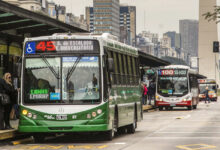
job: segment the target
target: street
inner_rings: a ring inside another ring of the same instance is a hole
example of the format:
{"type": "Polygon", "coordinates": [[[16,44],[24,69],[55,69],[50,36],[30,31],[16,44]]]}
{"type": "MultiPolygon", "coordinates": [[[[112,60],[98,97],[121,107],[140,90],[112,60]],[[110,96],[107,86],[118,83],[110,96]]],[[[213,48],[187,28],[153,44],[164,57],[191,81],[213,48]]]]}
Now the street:
{"type": "Polygon", "coordinates": [[[144,119],[138,123],[138,127],[135,134],[122,134],[118,135],[111,141],[105,141],[100,134],[82,134],[59,136],[55,138],[49,138],[43,143],[34,143],[34,141],[29,138],[20,143],[15,141],[14,144],[16,145],[2,145],[0,148],[2,150],[16,150],[29,149],[34,150],[47,149],[58,149],[62,150],[67,149],[103,149],[110,150],[108,149],[121,150],[139,150],[143,149],[156,150],[195,150],[201,149],[214,150],[220,148],[219,138],[220,140],[220,102],[213,102],[209,104],[205,104],[201,101],[196,110],[189,111],[184,108],[177,108],[173,110],[165,111],[166,110],[160,111],[144,112],[144,119]]]}

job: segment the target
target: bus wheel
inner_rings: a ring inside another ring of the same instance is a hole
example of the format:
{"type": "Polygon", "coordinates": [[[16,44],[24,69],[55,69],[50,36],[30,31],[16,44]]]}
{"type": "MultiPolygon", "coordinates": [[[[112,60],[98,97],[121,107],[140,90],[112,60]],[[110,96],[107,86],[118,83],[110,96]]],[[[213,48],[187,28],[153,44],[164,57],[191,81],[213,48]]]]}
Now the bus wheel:
{"type": "Polygon", "coordinates": [[[36,134],[34,135],[33,135],[35,143],[40,143],[44,142],[45,138],[45,136],[44,135],[36,134]]]}
{"type": "Polygon", "coordinates": [[[137,127],[137,118],[135,114],[133,123],[127,126],[127,133],[132,134],[134,134],[137,127]]]}
{"type": "Polygon", "coordinates": [[[193,109],[197,109],[197,105],[193,105],[193,109]]]}
{"type": "Polygon", "coordinates": [[[192,106],[188,106],[188,108],[187,106],[188,110],[192,110],[192,106]]]}
{"type": "Polygon", "coordinates": [[[118,128],[117,132],[118,134],[122,134],[126,133],[126,127],[121,127],[119,128],[118,128]]]}
{"type": "Polygon", "coordinates": [[[106,140],[111,141],[113,139],[114,135],[115,134],[114,129],[113,129],[106,131],[105,138],[106,136],[106,140]]]}
{"type": "Polygon", "coordinates": [[[163,108],[164,107],[160,106],[158,107],[161,112],[163,109],[163,108]]]}

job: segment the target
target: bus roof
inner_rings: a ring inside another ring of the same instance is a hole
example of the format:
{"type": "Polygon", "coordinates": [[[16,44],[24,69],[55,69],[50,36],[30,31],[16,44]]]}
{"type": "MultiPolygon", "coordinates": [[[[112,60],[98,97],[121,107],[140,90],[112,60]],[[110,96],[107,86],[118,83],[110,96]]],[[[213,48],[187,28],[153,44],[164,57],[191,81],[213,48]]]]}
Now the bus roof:
{"type": "Polygon", "coordinates": [[[117,37],[108,33],[99,34],[85,33],[56,33],[50,36],[43,36],[37,37],[25,38],[25,42],[30,41],[47,40],[57,40],[77,39],[91,39],[102,41],[103,45],[103,46],[108,47],[114,49],[115,49],[120,52],[124,52],[129,53],[134,55],[138,55],[138,49],[129,45],[119,42],[117,37]]]}
{"type": "Polygon", "coordinates": [[[190,68],[189,66],[181,65],[167,65],[169,66],[164,66],[163,69],[187,69],[190,74],[194,74],[194,75],[198,77],[196,78],[202,79],[206,78],[206,77],[198,73],[199,72],[195,70],[190,68]]]}

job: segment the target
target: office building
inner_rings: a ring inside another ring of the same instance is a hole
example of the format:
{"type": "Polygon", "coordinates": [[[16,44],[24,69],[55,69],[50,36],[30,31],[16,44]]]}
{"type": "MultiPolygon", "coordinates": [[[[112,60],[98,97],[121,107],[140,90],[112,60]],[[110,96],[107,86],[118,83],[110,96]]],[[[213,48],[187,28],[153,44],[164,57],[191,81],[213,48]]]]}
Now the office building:
{"type": "Polygon", "coordinates": [[[188,54],[191,56],[189,57],[194,56],[194,57],[198,56],[198,21],[196,20],[180,20],[179,23],[179,27],[181,38],[181,48],[188,52],[188,54]]]}

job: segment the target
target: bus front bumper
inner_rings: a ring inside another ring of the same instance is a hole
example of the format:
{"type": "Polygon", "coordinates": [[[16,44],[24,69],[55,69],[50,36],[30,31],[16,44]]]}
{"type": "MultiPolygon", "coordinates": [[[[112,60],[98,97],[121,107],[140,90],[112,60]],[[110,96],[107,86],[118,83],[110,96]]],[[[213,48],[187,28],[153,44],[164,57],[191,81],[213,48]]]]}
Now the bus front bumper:
{"type": "Polygon", "coordinates": [[[63,132],[61,133],[66,132],[85,132],[100,131],[104,131],[108,130],[108,124],[101,124],[97,125],[81,125],[65,126],[54,126],[56,125],[52,126],[25,126],[19,125],[19,129],[18,127],[19,132],[27,132],[31,133],[36,132],[43,132],[52,133],[63,132]]]}
{"type": "Polygon", "coordinates": [[[160,101],[156,101],[156,106],[167,106],[176,107],[180,107],[191,106],[192,105],[192,101],[187,101],[175,102],[177,103],[173,102],[168,102],[160,101]]]}

